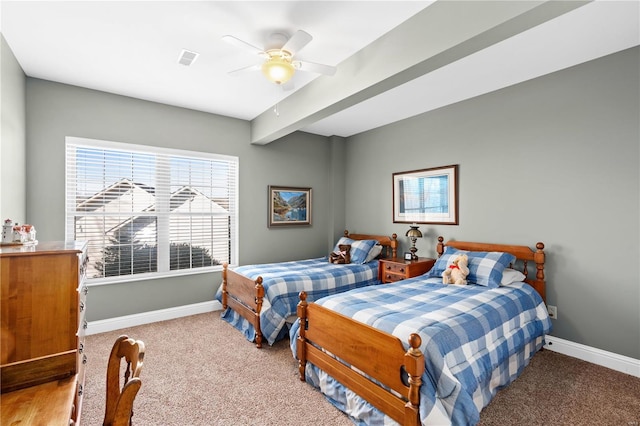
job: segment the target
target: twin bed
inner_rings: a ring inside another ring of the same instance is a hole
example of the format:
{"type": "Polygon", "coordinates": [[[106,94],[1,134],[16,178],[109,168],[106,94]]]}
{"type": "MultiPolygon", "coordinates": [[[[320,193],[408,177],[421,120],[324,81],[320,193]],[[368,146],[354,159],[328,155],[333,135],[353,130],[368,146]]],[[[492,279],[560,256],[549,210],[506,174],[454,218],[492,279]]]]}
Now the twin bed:
{"type": "Polygon", "coordinates": [[[225,263],[222,275],[223,282],[216,296],[223,306],[221,318],[243,332],[246,338],[260,348],[265,339],[270,346],[276,341],[287,337],[288,332],[287,321],[294,322],[300,292],[305,291],[308,301],[357,288],[380,284],[377,258],[382,257],[396,257],[398,244],[396,235],[389,236],[362,234],[350,234],[346,230],[343,237],[335,244],[346,243],[352,245],[352,264],[331,264],[326,257],[278,263],[240,266],[231,270],[225,263]]]}
{"type": "Polygon", "coordinates": [[[363,288],[319,299],[312,304],[302,292],[298,310],[298,320],[291,329],[290,340],[293,353],[298,360],[300,378],[318,388],[332,404],[349,415],[356,424],[389,424],[396,422],[405,425],[434,424],[477,424],[481,409],[488,404],[497,391],[517,378],[534,354],[542,347],[544,338],[551,328],[545,305],[544,245],[538,242],[534,251],[525,246],[450,241],[446,245],[440,236],[437,250],[439,257],[431,271],[421,276],[396,283],[363,288]],[[477,284],[462,286],[442,284],[441,273],[462,250],[470,256],[469,282],[477,284]]]}
{"type": "MultiPolygon", "coordinates": [[[[333,266],[326,257],[286,263],[224,268],[222,285],[217,296],[225,309],[222,318],[244,332],[246,337],[260,348],[264,339],[270,344],[289,335],[292,352],[298,362],[300,379],[318,388],[333,405],[347,414],[358,425],[387,424],[417,425],[474,424],[479,422],[480,412],[499,390],[517,378],[535,353],[540,350],[551,327],[545,304],[544,244],[538,242],[534,251],[526,246],[452,241],[446,242],[439,236],[437,246],[438,258],[432,270],[423,275],[391,284],[380,284],[377,261],[333,266]],[[443,285],[441,275],[456,256],[463,253],[469,256],[469,286],[443,285]],[[290,323],[296,308],[297,321],[290,323]]],[[[349,240],[376,240],[387,249],[379,256],[397,256],[397,237],[350,234],[344,231],[349,240]]]]}

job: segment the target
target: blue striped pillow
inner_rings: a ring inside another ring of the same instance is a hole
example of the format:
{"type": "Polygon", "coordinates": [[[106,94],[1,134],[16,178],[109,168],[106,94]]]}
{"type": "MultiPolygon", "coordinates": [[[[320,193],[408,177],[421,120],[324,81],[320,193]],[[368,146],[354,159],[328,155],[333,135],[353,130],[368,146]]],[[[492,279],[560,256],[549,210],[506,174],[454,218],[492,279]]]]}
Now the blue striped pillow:
{"type": "Polygon", "coordinates": [[[364,264],[367,258],[369,253],[379,241],[373,240],[355,240],[345,237],[341,237],[338,241],[334,247],[334,251],[338,251],[338,245],[351,245],[350,255],[351,259],[351,263],[358,264],[364,264]]]}
{"type": "Polygon", "coordinates": [[[501,252],[481,252],[458,250],[447,246],[442,256],[438,259],[431,270],[428,274],[429,277],[441,277],[444,270],[451,264],[456,256],[462,254],[467,254],[469,258],[469,274],[467,277],[467,282],[492,288],[499,287],[502,277],[504,269],[516,260],[515,256],[509,253],[501,252]]]}
{"type": "Polygon", "coordinates": [[[339,245],[351,245],[355,240],[345,237],[341,237],[337,242],[334,247],[333,250],[334,252],[338,252],[339,250],[339,245]]]}
{"type": "Polygon", "coordinates": [[[456,249],[445,245],[444,253],[436,261],[434,265],[430,271],[426,275],[427,278],[434,277],[441,277],[444,270],[448,268],[448,265],[452,263],[453,257],[457,256],[457,255],[463,253],[456,249]]]}

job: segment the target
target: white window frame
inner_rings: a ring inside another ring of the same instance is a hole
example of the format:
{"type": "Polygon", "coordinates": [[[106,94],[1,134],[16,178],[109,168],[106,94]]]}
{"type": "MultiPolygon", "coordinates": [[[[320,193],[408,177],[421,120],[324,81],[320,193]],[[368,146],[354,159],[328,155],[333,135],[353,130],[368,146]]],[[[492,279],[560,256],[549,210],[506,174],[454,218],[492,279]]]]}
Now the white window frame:
{"type": "MultiPolygon", "coordinates": [[[[232,167],[233,176],[229,179],[229,212],[230,218],[229,255],[230,259],[223,259],[222,263],[228,262],[231,266],[237,264],[238,254],[238,221],[239,179],[239,158],[235,156],[157,147],[75,137],[66,137],[66,171],[65,216],[66,220],[65,229],[66,240],[75,240],[75,228],[76,218],[85,214],[76,210],[76,191],[77,187],[75,150],[79,147],[121,151],[128,153],[141,154],[148,154],[156,156],[157,163],[165,162],[166,167],[163,173],[156,172],[156,195],[163,192],[166,196],[169,191],[168,158],[173,157],[201,160],[212,160],[228,162],[232,167]]],[[[159,198],[156,207],[157,211],[157,260],[158,272],[153,272],[96,278],[87,276],[87,285],[100,285],[179,276],[214,272],[222,270],[222,265],[185,269],[169,270],[169,221],[170,213],[164,201],[166,213],[162,211],[162,203],[159,198]]]]}

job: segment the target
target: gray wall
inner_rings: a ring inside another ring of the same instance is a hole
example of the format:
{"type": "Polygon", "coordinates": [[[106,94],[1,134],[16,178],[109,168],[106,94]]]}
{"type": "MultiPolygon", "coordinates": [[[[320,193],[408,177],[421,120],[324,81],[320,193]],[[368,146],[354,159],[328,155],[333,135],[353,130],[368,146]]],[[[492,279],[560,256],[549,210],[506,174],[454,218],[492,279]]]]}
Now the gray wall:
{"type": "MultiPolygon", "coordinates": [[[[240,161],[239,240],[240,264],[278,261],[321,256],[328,251],[329,227],[331,199],[331,177],[327,168],[333,148],[326,138],[303,133],[294,134],[267,146],[249,145],[249,122],[31,78],[27,78],[27,173],[29,177],[26,188],[29,220],[37,226],[39,240],[64,240],[65,158],[65,136],[73,136],[239,156],[240,161]],[[313,224],[309,227],[267,229],[267,188],[268,184],[313,187],[313,224]]],[[[114,284],[95,286],[90,289],[88,319],[96,320],[212,300],[221,280],[219,272],[182,277],[140,281],[133,284],[114,284]]]]}
{"type": "MultiPolygon", "coordinates": [[[[640,359],[640,280],[639,271],[640,219],[639,48],[629,50],[415,117],[349,138],[346,149],[347,161],[346,224],[405,235],[408,225],[392,223],[392,173],[459,163],[460,222],[458,226],[421,225],[421,230],[427,235],[417,245],[419,255],[435,255],[435,238],[520,244],[532,246],[539,241],[545,242],[547,257],[547,302],[559,308],[552,335],[589,346],[640,359]]],[[[401,237],[404,251],[409,247],[405,237],[401,237]]]]}
{"type": "Polygon", "coordinates": [[[2,221],[9,218],[22,224],[27,223],[25,190],[26,184],[25,164],[26,160],[26,112],[25,101],[26,77],[4,37],[0,33],[0,82],[2,95],[0,101],[0,118],[1,122],[0,133],[0,138],[2,142],[0,146],[0,217],[2,221]]]}
{"type": "MultiPolygon", "coordinates": [[[[324,254],[345,226],[353,232],[397,233],[406,251],[405,225],[392,223],[391,176],[393,172],[452,164],[460,164],[460,226],[420,226],[426,237],[418,242],[419,255],[434,255],[435,237],[530,245],[543,240],[547,251],[548,303],[558,306],[559,319],[554,322],[553,336],[640,359],[639,227],[639,115],[638,48],[633,49],[343,140],[298,133],[266,146],[250,146],[247,122],[30,78],[26,78],[27,183],[10,194],[5,191],[5,153],[24,146],[25,77],[3,39],[2,50],[2,218],[8,205],[26,204],[26,220],[37,226],[39,240],[64,239],[64,137],[76,136],[221,153],[240,156],[240,264],[311,257],[324,254]],[[266,226],[267,184],[313,187],[314,210],[312,227],[268,230],[266,226]],[[16,123],[15,132],[4,123],[16,123]],[[620,263],[629,259],[629,267],[620,263]]],[[[133,285],[108,285],[91,288],[89,321],[210,300],[220,281],[219,272],[172,279],[141,281],[133,285]]],[[[19,173],[19,163],[12,162],[8,170],[19,173]]]]}
{"type": "MultiPolygon", "coordinates": [[[[345,184],[346,166],[345,147],[346,143],[345,139],[337,136],[333,136],[329,138],[331,145],[331,157],[327,167],[329,171],[329,189],[331,193],[329,211],[330,209],[329,224],[329,230],[327,243],[332,249],[336,242],[336,236],[342,236],[345,229],[345,204],[346,182],[345,184]]],[[[363,229],[353,228],[348,231],[352,233],[376,233],[375,229],[363,229]]]]}

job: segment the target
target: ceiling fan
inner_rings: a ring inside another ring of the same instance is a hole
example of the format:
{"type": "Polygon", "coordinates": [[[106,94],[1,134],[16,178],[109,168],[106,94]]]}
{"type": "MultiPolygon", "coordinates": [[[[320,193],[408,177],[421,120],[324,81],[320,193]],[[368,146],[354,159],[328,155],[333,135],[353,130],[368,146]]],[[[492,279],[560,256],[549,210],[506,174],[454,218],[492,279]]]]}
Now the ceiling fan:
{"type": "Polygon", "coordinates": [[[337,67],[304,61],[294,60],[294,56],[305,46],[312,40],[312,36],[305,31],[299,30],[289,38],[285,35],[281,33],[275,33],[271,35],[269,45],[262,49],[231,35],[226,35],[221,38],[232,45],[245,49],[263,59],[262,63],[248,66],[228,72],[232,75],[236,75],[248,71],[261,70],[268,80],[278,85],[283,85],[289,81],[293,76],[296,70],[307,71],[330,76],[334,75],[337,67]]]}

